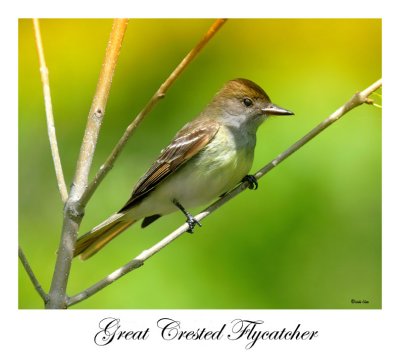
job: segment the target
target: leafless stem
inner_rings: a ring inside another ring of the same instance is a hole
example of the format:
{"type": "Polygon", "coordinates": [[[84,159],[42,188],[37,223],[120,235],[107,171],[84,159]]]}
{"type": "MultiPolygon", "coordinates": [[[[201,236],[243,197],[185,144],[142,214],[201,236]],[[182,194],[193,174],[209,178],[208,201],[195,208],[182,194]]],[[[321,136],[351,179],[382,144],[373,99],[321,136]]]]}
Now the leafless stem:
{"type": "Polygon", "coordinates": [[[353,95],[349,101],[339,108],[327,118],[295,143],[293,145],[278,156],[254,175],[258,179],[268,172],[312,139],[329,126],[331,125],[352,109],[365,103],[370,104],[370,100],[368,98],[373,92],[382,86],[382,80],[380,79],[364,90],[353,95]]]}
{"type": "MultiPolygon", "coordinates": [[[[321,132],[331,125],[352,109],[365,103],[370,104],[369,95],[382,86],[382,80],[378,80],[363,91],[357,93],[347,102],[333,113],[326,119],[269,163],[259,170],[255,175],[258,180],[262,177],[276,166],[311,140],[321,132]]],[[[68,306],[75,304],[91,296],[128,273],[142,266],[145,261],[164,248],[177,238],[188,230],[189,226],[185,223],[152,247],[144,251],[126,264],[92,286],[80,293],[70,298],[68,302],[68,306]]],[[[217,209],[242,192],[248,187],[248,182],[244,182],[228,193],[197,215],[195,217],[196,221],[200,221],[208,216],[217,209]]]]}
{"type": "Polygon", "coordinates": [[[226,21],[226,19],[217,19],[212,25],[200,41],[185,57],[154,94],[150,100],[131,123],[128,127],[107,159],[100,168],[92,181],[84,192],[81,203],[86,204],[108,172],[112,169],[115,161],[123,149],[136,128],[144,118],[153,108],[159,100],[163,98],[170,87],[179,76],[195,57],[199,54],[202,49],[222,26],[226,21]]]}
{"type": "Polygon", "coordinates": [[[35,18],[33,20],[33,24],[35,36],[35,40],[39,59],[41,79],[43,87],[44,100],[45,106],[48,134],[51,150],[58,186],[63,203],[65,203],[68,197],[67,189],[64,177],[59,153],[54,120],[49,81],[49,73],[46,65],[40,29],[39,20],[35,18]]]}
{"type": "Polygon", "coordinates": [[[46,308],[67,308],[67,302],[66,290],[77,233],[84,213],[84,207],[81,202],[82,195],[88,184],[88,178],[101,125],[104,115],[113,76],[128,21],[127,19],[115,19],[112,28],[103,64],[100,73],[96,90],[88,117],[88,119],[79,155],[75,174],[72,187],[64,209],[64,219],[62,233],[54,272],[49,294],[49,298],[46,308]]]}
{"type": "Polygon", "coordinates": [[[104,115],[113,76],[126,28],[128,23],[128,19],[116,19],[113,24],[104,61],[101,70],[91,108],[89,112],[88,119],[77,164],[76,173],[74,178],[73,189],[76,194],[75,198],[80,200],[88,184],[88,178],[100,129],[104,115]]]}
{"type": "Polygon", "coordinates": [[[21,247],[19,245],[18,250],[18,252],[19,258],[32,283],[34,287],[41,297],[45,303],[48,301],[48,296],[42,288],[31,268],[21,247]]]}

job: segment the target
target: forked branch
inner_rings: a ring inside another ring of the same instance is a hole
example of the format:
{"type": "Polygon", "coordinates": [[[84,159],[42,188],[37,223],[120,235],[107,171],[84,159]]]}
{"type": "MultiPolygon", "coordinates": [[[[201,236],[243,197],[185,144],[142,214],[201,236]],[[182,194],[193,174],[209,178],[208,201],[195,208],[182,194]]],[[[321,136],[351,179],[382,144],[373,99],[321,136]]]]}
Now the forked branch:
{"type": "Polygon", "coordinates": [[[48,73],[44,60],[43,46],[41,41],[38,20],[34,20],[34,25],[41,68],[42,80],[45,97],[46,110],[48,118],[49,137],[52,147],[52,151],[60,192],[65,203],[63,228],[54,272],[49,294],[47,295],[41,288],[33,274],[21,249],[20,258],[35,287],[46,303],[46,308],[66,308],[68,299],[66,290],[77,233],[81,222],[86,204],[101,181],[112,167],[115,160],[122,150],[132,133],[147,114],[164,95],[173,83],[224,23],[224,19],[216,20],[201,41],[189,53],[160,87],[145,107],[128,127],[106,162],[99,170],[92,183],[88,185],[88,178],[100,129],[104,115],[113,75],[127,24],[127,19],[116,19],[114,21],[103,65],[100,74],[95,94],[89,114],[70,194],[68,195],[62,171],[55,135],[54,121],[52,114],[48,73]]]}
{"type": "Polygon", "coordinates": [[[63,227],[53,276],[49,293],[49,299],[45,308],[66,308],[67,304],[67,298],[66,291],[73,255],[74,246],[76,241],[78,230],[83,217],[84,209],[81,202],[81,198],[88,185],[88,178],[99,133],[104,115],[115,68],[126,29],[128,23],[128,19],[115,19],[112,28],[103,64],[100,73],[96,90],[88,117],[87,123],[81,147],[74,178],[70,193],[65,205],[63,227]]]}

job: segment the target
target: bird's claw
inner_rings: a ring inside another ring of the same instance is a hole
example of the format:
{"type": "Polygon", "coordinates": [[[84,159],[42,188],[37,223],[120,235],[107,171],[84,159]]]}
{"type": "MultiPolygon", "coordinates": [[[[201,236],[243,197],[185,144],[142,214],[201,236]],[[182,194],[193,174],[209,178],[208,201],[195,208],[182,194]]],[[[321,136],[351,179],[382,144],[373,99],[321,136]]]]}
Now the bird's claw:
{"type": "Polygon", "coordinates": [[[253,175],[246,175],[242,180],[242,182],[248,182],[249,186],[247,187],[252,190],[257,190],[258,186],[258,182],[256,177],[253,175]]]}
{"type": "Polygon", "coordinates": [[[172,201],[183,213],[186,217],[187,218],[186,223],[188,224],[188,228],[187,232],[192,234],[194,231],[194,227],[197,225],[201,227],[202,226],[199,221],[192,216],[176,199],[173,199],[172,201]]]}
{"type": "Polygon", "coordinates": [[[191,215],[189,214],[186,221],[189,226],[189,229],[186,231],[189,233],[194,233],[194,227],[197,225],[201,227],[202,226],[200,222],[191,215]]]}

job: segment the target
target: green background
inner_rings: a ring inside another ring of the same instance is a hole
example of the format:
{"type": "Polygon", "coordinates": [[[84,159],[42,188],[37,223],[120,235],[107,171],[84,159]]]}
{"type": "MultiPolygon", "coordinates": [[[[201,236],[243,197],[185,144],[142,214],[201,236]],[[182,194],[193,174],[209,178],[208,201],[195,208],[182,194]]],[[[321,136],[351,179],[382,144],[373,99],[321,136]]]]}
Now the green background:
{"type": "MultiPolygon", "coordinates": [[[[365,105],[352,111],[264,177],[257,191],[246,191],[205,220],[193,235],[185,234],[135,271],[72,308],[381,308],[381,109],[365,105]],[[352,299],[370,301],[361,305],[351,303],[352,299]]],[[[85,232],[120,208],[127,200],[135,183],[180,127],[198,114],[225,81],[238,77],[250,78],[264,88],[274,102],[295,112],[295,117],[269,119],[259,130],[253,171],[258,170],[348,100],[355,93],[381,77],[381,21],[376,19],[236,19],[228,21],[181,76],[134,134],[112,170],[89,203],[80,231],[85,232]]],[[[19,242],[40,282],[47,292],[51,281],[64,211],[57,187],[48,143],[41,83],[31,19],[19,20],[19,242]]],[[[132,19],[129,24],[118,63],[92,169],[91,177],[107,156],[127,126],[183,57],[198,42],[213,21],[209,19],[132,19]]],[[[112,20],[54,20],[41,20],[42,36],[50,79],[54,113],[61,156],[67,185],[71,182],[87,117],[112,24],[112,20]]],[[[144,230],[135,225],[92,259],[85,262],[74,259],[67,292],[72,296],[106,276],[183,223],[183,215],[177,213],[163,218],[144,230]]],[[[19,308],[43,308],[42,303],[19,262],[19,308]]]]}

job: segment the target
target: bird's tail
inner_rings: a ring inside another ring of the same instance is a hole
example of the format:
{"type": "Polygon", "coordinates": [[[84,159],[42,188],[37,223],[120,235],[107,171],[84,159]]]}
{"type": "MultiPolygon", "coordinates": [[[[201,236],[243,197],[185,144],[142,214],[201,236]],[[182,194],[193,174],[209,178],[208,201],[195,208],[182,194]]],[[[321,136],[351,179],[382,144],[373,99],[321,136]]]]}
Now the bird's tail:
{"type": "Polygon", "coordinates": [[[114,238],[135,222],[135,220],[127,220],[124,213],[116,213],[106,220],[79,238],[76,243],[74,251],[74,257],[80,255],[81,260],[86,260],[95,254],[114,238]]]}

